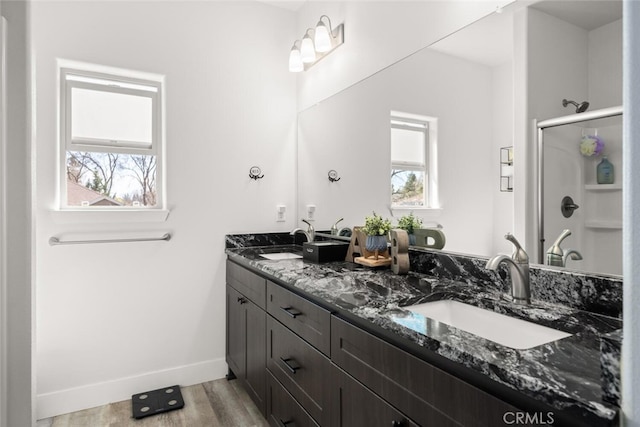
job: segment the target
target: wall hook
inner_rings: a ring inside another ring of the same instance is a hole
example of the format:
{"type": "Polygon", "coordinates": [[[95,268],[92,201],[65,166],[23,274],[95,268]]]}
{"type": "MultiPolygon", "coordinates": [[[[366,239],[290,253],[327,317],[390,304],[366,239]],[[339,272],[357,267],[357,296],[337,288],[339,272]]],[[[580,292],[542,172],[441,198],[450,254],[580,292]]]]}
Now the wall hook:
{"type": "Polygon", "coordinates": [[[328,173],[328,178],[330,182],[336,182],[340,180],[342,178],[338,177],[338,173],[334,170],[330,170],[328,173]]]}
{"type": "Polygon", "coordinates": [[[260,167],[256,166],[252,166],[250,169],[249,173],[249,177],[252,179],[256,180],[260,179],[264,177],[264,174],[262,174],[260,167]]]}

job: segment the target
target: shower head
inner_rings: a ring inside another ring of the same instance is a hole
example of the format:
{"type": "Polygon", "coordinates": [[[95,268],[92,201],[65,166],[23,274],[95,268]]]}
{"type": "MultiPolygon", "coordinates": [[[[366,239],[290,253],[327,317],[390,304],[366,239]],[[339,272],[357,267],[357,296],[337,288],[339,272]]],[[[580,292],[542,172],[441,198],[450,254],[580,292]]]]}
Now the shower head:
{"type": "Polygon", "coordinates": [[[562,102],[563,107],[567,107],[568,104],[573,104],[576,108],[576,113],[581,113],[587,110],[589,106],[589,102],[585,101],[579,104],[576,102],[571,100],[563,99],[562,102]]]}

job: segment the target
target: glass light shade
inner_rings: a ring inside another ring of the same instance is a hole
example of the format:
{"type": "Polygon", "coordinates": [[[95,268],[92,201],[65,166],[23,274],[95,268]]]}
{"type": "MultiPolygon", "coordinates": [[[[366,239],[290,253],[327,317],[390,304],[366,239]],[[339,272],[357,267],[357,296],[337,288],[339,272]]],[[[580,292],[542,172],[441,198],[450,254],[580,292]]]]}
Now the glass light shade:
{"type": "Polygon", "coordinates": [[[321,21],[319,21],[315,29],[315,35],[314,39],[316,52],[324,53],[330,51],[332,46],[331,40],[331,36],[328,29],[325,24],[321,21]]]}
{"type": "Polygon", "coordinates": [[[289,72],[299,72],[303,71],[304,67],[300,50],[294,46],[290,52],[289,63],[289,72]]]}
{"type": "Polygon", "coordinates": [[[312,63],[316,60],[316,56],[314,46],[312,40],[307,33],[302,39],[301,48],[300,50],[301,52],[302,63],[312,63]]]}

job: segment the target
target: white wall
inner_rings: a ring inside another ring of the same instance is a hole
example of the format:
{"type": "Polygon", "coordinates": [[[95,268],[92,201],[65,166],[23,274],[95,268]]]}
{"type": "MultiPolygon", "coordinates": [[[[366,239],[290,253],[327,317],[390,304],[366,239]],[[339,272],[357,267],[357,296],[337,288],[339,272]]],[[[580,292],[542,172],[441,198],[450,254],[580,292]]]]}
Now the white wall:
{"type": "Polygon", "coordinates": [[[0,214],[4,229],[2,244],[5,250],[5,262],[1,272],[7,288],[0,289],[1,339],[1,392],[0,427],[30,426],[33,418],[32,357],[33,340],[32,335],[33,319],[31,259],[32,238],[30,178],[32,169],[30,160],[31,154],[29,131],[28,32],[27,2],[2,2],[1,11],[6,20],[7,49],[6,56],[6,107],[5,139],[1,147],[6,161],[1,179],[5,198],[0,205],[0,214]]]}
{"type": "Polygon", "coordinates": [[[505,253],[510,255],[513,251],[513,245],[503,237],[508,232],[515,233],[514,226],[514,201],[513,192],[500,192],[500,170],[498,165],[500,160],[500,148],[514,146],[514,106],[513,65],[511,61],[492,68],[492,143],[490,163],[491,169],[491,176],[490,187],[492,191],[493,207],[491,232],[493,241],[489,254],[505,253]]]}
{"type": "Polygon", "coordinates": [[[640,427],[640,407],[637,403],[640,395],[640,367],[637,362],[640,351],[640,311],[636,308],[640,306],[640,245],[640,228],[637,219],[640,215],[640,170],[637,166],[640,162],[640,89],[640,2],[626,0],[624,4],[624,98],[623,103],[625,107],[624,134],[624,164],[625,168],[624,185],[624,293],[624,323],[621,367],[622,371],[622,425],[629,427],[640,427]]]}
{"type": "MultiPolygon", "coordinates": [[[[493,98],[492,68],[426,49],[299,114],[299,210],[304,214],[307,203],[316,205],[316,223],[318,229],[328,229],[337,218],[345,217],[344,226],[363,225],[365,216],[373,211],[389,218],[390,191],[389,176],[390,130],[389,126],[390,112],[396,111],[438,118],[438,135],[437,139],[439,200],[442,210],[434,211],[415,210],[414,214],[425,219],[425,225],[436,221],[444,226],[448,250],[489,256],[493,249],[492,216],[498,169],[497,151],[493,151],[492,113],[493,98]],[[329,169],[336,169],[342,178],[338,183],[330,183],[326,176],[329,169]]],[[[396,219],[409,211],[394,210],[396,219]]]]}
{"type": "Polygon", "coordinates": [[[133,393],[172,384],[186,385],[222,377],[225,372],[225,276],[224,233],[292,229],[295,197],[295,77],[287,69],[288,45],[295,36],[293,12],[253,2],[34,2],[32,8],[37,113],[36,168],[37,364],[38,419],[127,398],[133,393]],[[167,202],[171,212],[166,222],[68,223],[66,215],[54,212],[56,193],[56,57],[165,75],[167,202]],[[48,246],[48,237],[73,232],[110,234],[171,231],[173,238],[168,242],[48,246]],[[276,205],[281,202],[290,209],[287,222],[275,223],[276,205]],[[249,167],[259,165],[266,176],[257,182],[248,178],[249,167]]]}
{"type": "Polygon", "coordinates": [[[301,111],[371,75],[405,57],[492,12],[499,6],[509,4],[514,0],[444,1],[348,1],[333,2],[307,1],[298,13],[298,25],[296,39],[301,39],[307,28],[314,27],[321,15],[326,14],[331,18],[332,24],[337,25],[344,22],[345,43],[306,72],[299,73],[298,88],[298,109],[301,111]]]}
{"type": "Polygon", "coordinates": [[[611,23],[595,29],[588,32],[588,99],[590,103],[590,110],[622,105],[622,94],[623,64],[622,43],[623,27],[622,20],[618,20],[611,23]]]}

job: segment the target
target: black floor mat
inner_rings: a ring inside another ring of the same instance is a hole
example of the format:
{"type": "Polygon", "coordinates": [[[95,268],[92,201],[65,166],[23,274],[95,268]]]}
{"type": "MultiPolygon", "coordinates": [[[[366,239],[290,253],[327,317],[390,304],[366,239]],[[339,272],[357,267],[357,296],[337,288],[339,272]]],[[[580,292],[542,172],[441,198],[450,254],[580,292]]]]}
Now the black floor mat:
{"type": "Polygon", "coordinates": [[[133,418],[138,419],[152,415],[183,408],[184,402],[179,385],[173,386],[132,395],[132,404],[133,418]]]}

